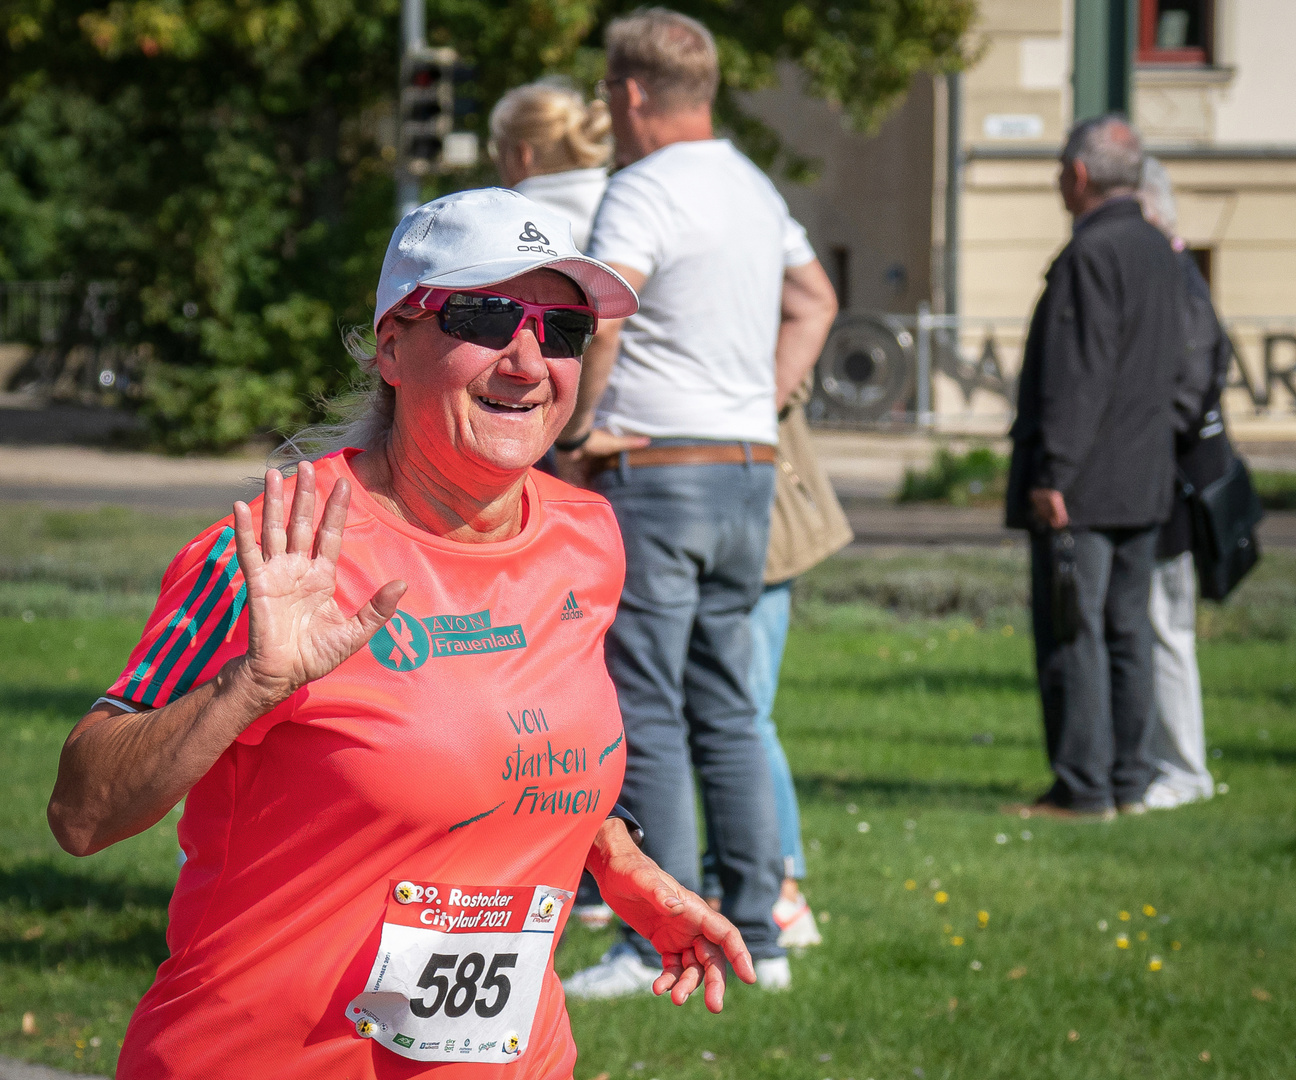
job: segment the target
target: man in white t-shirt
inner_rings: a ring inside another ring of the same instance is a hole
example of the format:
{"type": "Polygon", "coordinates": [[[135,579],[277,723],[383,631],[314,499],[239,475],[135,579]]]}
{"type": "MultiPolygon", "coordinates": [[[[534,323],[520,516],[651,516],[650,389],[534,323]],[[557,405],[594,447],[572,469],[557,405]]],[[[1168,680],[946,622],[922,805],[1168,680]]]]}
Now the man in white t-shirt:
{"type": "MultiPolygon", "coordinates": [[[[606,652],[627,732],[628,761],[622,801],[644,826],[646,851],[686,885],[697,889],[700,875],[693,788],[695,770],[711,827],[726,913],[742,932],[766,988],[786,988],[791,978],[771,913],[778,896],[782,868],[769,765],[755,729],[751,691],[749,614],[761,592],[773,488],[778,411],[815,364],[837,310],[833,290],[798,224],[768,178],[727,141],[713,137],[711,109],[719,78],[714,41],[701,23],[661,8],[639,11],[608,26],[606,96],[612,112],[618,164],[595,220],[589,253],[615,267],[640,294],[639,312],[627,320],[603,323],[586,354],[576,414],[557,442],[560,472],[605,494],[617,514],[626,549],[627,578],[606,652]]],[[[601,963],[567,980],[569,996],[604,997],[645,990],[660,971],[650,943],[629,934],[601,963]]]]}

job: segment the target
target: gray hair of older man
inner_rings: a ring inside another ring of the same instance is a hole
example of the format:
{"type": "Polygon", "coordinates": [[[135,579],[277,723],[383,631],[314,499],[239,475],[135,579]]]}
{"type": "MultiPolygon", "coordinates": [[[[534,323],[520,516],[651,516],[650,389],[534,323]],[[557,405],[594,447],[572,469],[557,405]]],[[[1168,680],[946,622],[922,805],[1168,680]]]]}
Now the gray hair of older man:
{"type": "Polygon", "coordinates": [[[1168,236],[1173,236],[1177,225],[1177,206],[1169,174],[1164,165],[1156,158],[1149,156],[1144,161],[1141,181],[1137,194],[1145,219],[1168,236]]]}
{"type": "Polygon", "coordinates": [[[638,9],[609,23],[605,35],[608,83],[632,77],[642,85],[653,108],[665,112],[708,105],[715,99],[719,83],[718,51],[713,36],[702,23],[678,12],[660,7],[638,9]]]}
{"type": "Polygon", "coordinates": [[[1090,184],[1096,192],[1104,194],[1121,189],[1136,190],[1140,184],[1144,157],[1141,139],[1124,117],[1118,114],[1109,114],[1077,123],[1071,130],[1061,155],[1063,164],[1083,163],[1090,184]]]}

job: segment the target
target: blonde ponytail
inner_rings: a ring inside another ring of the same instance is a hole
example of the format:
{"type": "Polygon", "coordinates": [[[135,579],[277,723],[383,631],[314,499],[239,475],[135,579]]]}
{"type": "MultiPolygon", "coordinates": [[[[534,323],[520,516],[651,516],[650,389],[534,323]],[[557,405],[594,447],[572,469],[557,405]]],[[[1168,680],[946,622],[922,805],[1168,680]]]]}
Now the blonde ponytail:
{"type": "Polygon", "coordinates": [[[587,104],[575,89],[543,80],[513,89],[503,96],[492,111],[490,121],[492,157],[498,160],[504,147],[525,142],[532,150],[535,175],[598,167],[607,164],[611,157],[611,120],[606,104],[596,100],[587,104]]]}

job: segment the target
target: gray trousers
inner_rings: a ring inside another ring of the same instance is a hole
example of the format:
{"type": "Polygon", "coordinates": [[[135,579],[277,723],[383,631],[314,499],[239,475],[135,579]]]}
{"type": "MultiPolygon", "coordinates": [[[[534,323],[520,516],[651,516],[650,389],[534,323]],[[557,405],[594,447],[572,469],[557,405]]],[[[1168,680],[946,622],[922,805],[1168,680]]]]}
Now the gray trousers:
{"type": "MultiPolygon", "coordinates": [[[[700,889],[700,856],[693,780],[697,775],[723,894],[722,911],[734,922],[755,959],[783,956],[772,914],[783,874],[771,770],[756,727],[750,675],[752,656],[750,613],[762,591],[773,488],[771,465],[716,464],[618,468],[601,473],[596,489],[610,501],[621,529],[626,555],[626,579],[617,615],[605,641],[608,669],[616,686],[627,739],[626,773],[620,801],[644,826],[644,851],[690,890],[700,889]]],[[[657,964],[656,950],[638,934],[627,934],[646,963],[657,964]]]]}
{"type": "MultiPolygon", "coordinates": [[[[1150,617],[1155,637],[1154,648],[1155,693],[1157,722],[1153,725],[1149,750],[1156,772],[1157,804],[1172,805],[1211,797],[1215,786],[1206,765],[1201,684],[1195,648],[1196,581],[1191,551],[1177,557],[1157,562],[1153,571],[1150,598],[1150,617]]],[[[1149,805],[1155,801],[1150,792],[1149,805]]]]}
{"type": "Polygon", "coordinates": [[[1147,746],[1154,714],[1153,635],[1148,606],[1158,528],[1074,531],[1080,629],[1072,642],[1062,644],[1054,638],[1052,616],[1052,553],[1050,533],[1032,533],[1032,609],[1037,665],[1049,762],[1057,778],[1046,798],[1059,805],[1088,812],[1141,801],[1153,775],[1147,746]]]}

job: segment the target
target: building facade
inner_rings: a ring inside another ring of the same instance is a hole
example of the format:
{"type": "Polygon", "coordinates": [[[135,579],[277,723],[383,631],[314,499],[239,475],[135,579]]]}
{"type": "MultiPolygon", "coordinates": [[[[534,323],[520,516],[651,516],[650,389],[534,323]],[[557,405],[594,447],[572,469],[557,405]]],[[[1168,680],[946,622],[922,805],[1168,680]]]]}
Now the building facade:
{"type": "Polygon", "coordinates": [[[976,61],[957,78],[917,79],[906,101],[872,139],[846,131],[834,110],[799,94],[790,70],[781,89],[752,96],[752,108],[796,148],[825,162],[816,185],[780,185],[841,290],[845,311],[914,312],[921,302],[960,318],[958,357],[943,354],[938,331],[932,401],[938,424],[991,429],[1011,408],[993,377],[979,390],[973,368],[984,362],[1011,381],[1019,363],[1022,332],[1048,264],[1067,239],[1070,225],[1056,190],[1057,154],[1069,126],[1077,119],[1115,109],[1130,114],[1151,152],[1165,162],[1178,193],[1180,233],[1205,273],[1241,356],[1226,403],[1234,422],[1280,424],[1296,414],[1296,95],[1296,68],[1289,43],[1296,39],[1296,0],[983,0],[969,49],[976,61]]]}

